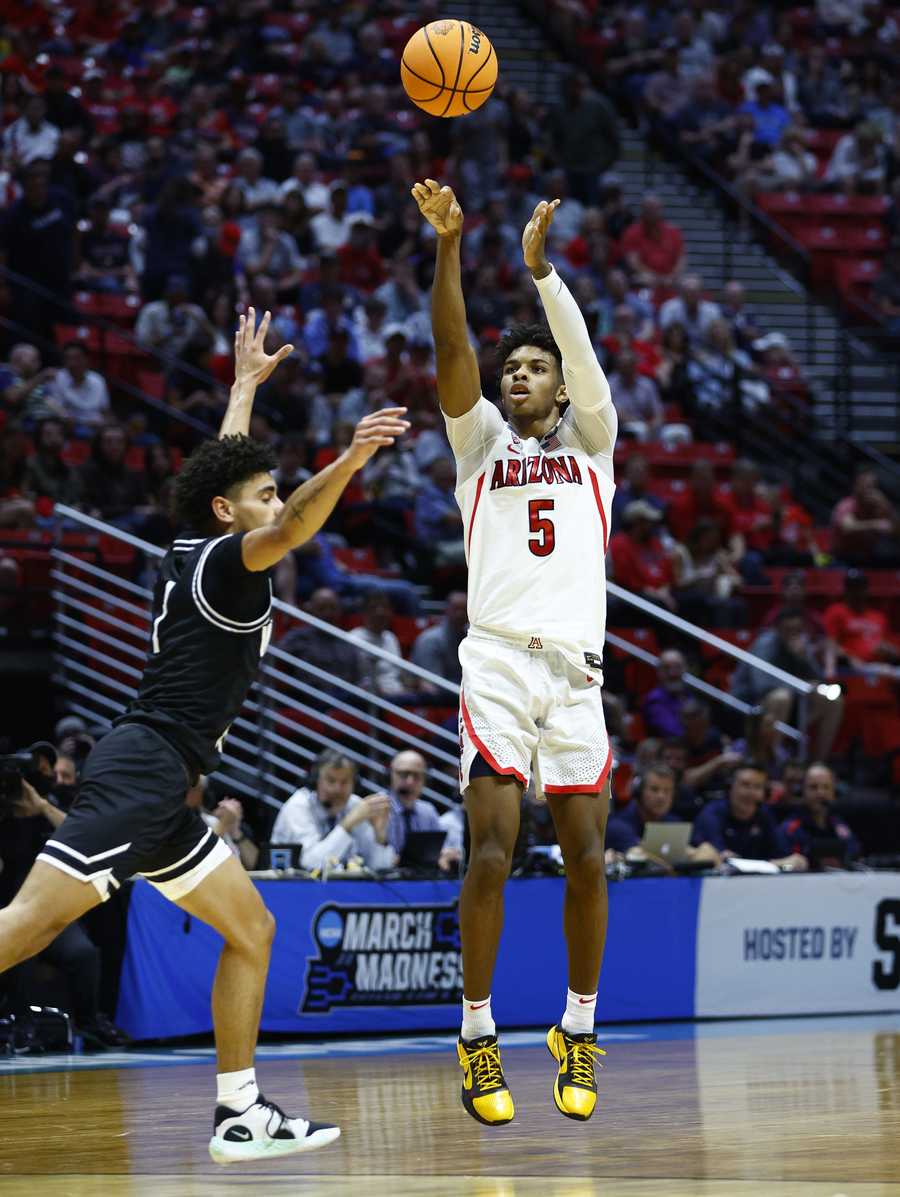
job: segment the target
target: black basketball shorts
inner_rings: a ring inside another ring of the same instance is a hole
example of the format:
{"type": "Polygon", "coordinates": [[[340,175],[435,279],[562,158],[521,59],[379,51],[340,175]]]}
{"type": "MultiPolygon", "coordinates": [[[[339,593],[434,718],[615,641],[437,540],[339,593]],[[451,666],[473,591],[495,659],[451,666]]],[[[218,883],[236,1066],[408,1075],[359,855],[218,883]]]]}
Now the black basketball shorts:
{"type": "Polygon", "coordinates": [[[232,855],[229,849],[203,820],[198,811],[184,805],[190,781],[186,764],[176,750],[156,732],[139,724],[123,724],[111,730],[94,748],[86,762],[76,803],[37,858],[84,882],[94,884],[103,901],[129,877],[142,875],[173,902],[193,890],[207,875],[232,855]]]}

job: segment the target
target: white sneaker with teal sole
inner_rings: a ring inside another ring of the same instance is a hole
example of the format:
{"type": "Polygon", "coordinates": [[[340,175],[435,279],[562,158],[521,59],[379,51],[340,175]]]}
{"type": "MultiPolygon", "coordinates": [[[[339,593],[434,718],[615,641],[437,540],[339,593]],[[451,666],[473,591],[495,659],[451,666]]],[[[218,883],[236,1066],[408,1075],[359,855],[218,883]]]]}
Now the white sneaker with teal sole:
{"type": "Polygon", "coordinates": [[[217,1106],[214,1118],[214,1134],[209,1143],[209,1153],[214,1162],[223,1165],[267,1159],[313,1150],[329,1145],[340,1137],[340,1128],[334,1125],[312,1122],[299,1118],[288,1118],[276,1104],[268,1101],[260,1094],[256,1102],[240,1113],[226,1106],[217,1106]]]}

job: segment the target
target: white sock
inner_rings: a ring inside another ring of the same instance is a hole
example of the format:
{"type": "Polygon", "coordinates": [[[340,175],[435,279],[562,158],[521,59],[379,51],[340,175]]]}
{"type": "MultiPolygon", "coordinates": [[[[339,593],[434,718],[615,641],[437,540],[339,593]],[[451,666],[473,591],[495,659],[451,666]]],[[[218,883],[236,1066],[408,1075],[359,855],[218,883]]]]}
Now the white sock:
{"type": "Polygon", "coordinates": [[[577,994],[568,988],[567,995],[566,1009],[561,1021],[561,1028],[570,1034],[593,1033],[594,1027],[597,993],[590,995],[577,994]]]}
{"type": "Polygon", "coordinates": [[[496,1029],[491,1010],[491,999],[490,994],[487,999],[473,1002],[463,996],[462,1006],[463,1010],[461,1036],[463,1040],[468,1041],[482,1037],[496,1034],[496,1029]]]}
{"type": "Polygon", "coordinates": [[[217,1074],[217,1104],[226,1106],[237,1111],[244,1111],[255,1102],[259,1096],[255,1073],[255,1067],[238,1071],[217,1074]]]}

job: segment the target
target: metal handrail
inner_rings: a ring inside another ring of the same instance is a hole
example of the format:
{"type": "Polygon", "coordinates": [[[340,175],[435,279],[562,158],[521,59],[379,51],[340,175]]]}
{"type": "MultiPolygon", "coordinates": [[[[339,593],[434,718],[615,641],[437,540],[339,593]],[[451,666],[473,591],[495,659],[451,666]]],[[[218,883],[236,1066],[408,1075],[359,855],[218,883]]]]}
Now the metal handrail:
{"type": "MultiPolygon", "coordinates": [[[[810,694],[816,687],[756,657],[735,645],[647,600],[609,580],[607,584],[608,593],[654,619],[666,624],[693,639],[707,643],[718,651],[767,674],[800,694],[810,694]]],[[[324,632],[346,641],[360,649],[457,694],[460,687],[402,658],[357,640],[345,631],[315,617],[291,604],[275,599],[274,606],[324,632]]],[[[130,544],[157,557],[164,557],[164,550],[133,535],[119,530],[63,504],[57,504],[54,511],[66,518],[78,521],[130,544]]]]}
{"type": "Polygon", "coordinates": [[[57,292],[52,291],[28,277],[5,266],[0,266],[0,277],[28,290],[42,299],[52,304],[55,309],[67,308],[73,316],[75,325],[95,325],[102,333],[113,335],[128,342],[136,349],[145,355],[191,376],[215,390],[225,391],[223,384],[210,373],[188,363],[163,350],[153,349],[142,344],[131,332],[93,313],[83,313],[57,292]]]}

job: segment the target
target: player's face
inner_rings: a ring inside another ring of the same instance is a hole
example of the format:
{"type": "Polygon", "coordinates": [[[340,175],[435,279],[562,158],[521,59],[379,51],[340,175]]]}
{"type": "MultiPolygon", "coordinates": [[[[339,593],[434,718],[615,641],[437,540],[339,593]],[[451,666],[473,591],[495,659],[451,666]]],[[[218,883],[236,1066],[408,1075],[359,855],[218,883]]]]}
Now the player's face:
{"type": "Polygon", "coordinates": [[[260,474],[251,479],[240,487],[236,497],[230,501],[233,520],[232,531],[237,532],[244,532],[268,526],[274,523],[284,506],[278,497],[275,483],[270,474],[260,474]]]}
{"type": "Polygon", "coordinates": [[[547,418],[556,406],[565,401],[565,391],[558,362],[551,353],[535,346],[525,345],[514,350],[505,361],[501,378],[501,397],[504,410],[510,419],[517,422],[529,422],[547,418]]]}
{"type": "Polygon", "coordinates": [[[674,798],[674,787],[672,779],[668,777],[651,773],[645,778],[639,802],[646,822],[658,821],[670,812],[674,798]]]}

